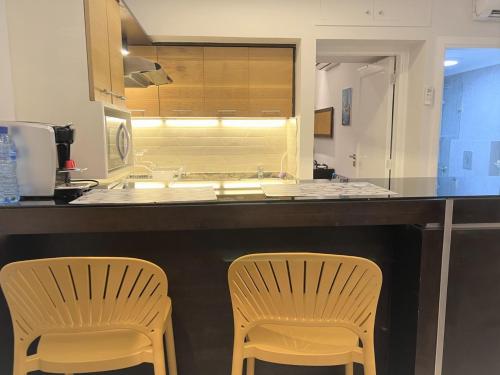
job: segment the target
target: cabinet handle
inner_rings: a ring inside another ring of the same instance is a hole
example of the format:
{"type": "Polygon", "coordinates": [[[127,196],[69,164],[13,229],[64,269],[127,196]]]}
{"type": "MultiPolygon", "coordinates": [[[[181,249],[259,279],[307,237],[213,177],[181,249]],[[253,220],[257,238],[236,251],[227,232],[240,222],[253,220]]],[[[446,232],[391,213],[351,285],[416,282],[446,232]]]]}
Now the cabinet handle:
{"type": "Polygon", "coordinates": [[[238,111],[233,109],[228,109],[226,110],[217,110],[218,113],[235,113],[238,111]]]}
{"type": "Polygon", "coordinates": [[[366,10],[365,13],[367,15],[371,15],[371,11],[370,10],[366,10]]]}
{"type": "Polygon", "coordinates": [[[115,92],[110,92],[110,96],[111,95],[122,100],[126,100],[127,98],[124,96],[119,94],[113,93],[115,92]]]}
{"type": "Polygon", "coordinates": [[[102,93],[106,95],[112,95],[112,94],[109,90],[105,89],[102,89],[98,88],[97,90],[102,93]]]}
{"type": "Polygon", "coordinates": [[[261,113],[266,114],[281,114],[281,110],[262,110],[261,113]]]}
{"type": "Polygon", "coordinates": [[[384,15],[384,11],[382,10],[381,10],[377,13],[380,15],[384,15]]]}

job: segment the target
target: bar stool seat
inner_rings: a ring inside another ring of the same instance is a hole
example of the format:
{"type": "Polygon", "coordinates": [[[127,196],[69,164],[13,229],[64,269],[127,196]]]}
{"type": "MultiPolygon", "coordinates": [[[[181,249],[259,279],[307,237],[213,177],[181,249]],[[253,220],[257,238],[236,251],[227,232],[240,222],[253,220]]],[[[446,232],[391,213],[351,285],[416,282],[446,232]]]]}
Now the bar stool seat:
{"type": "Polygon", "coordinates": [[[350,362],[362,362],[362,352],[358,346],[359,339],[357,335],[347,329],[339,327],[311,327],[268,324],[251,328],[248,334],[248,340],[245,345],[245,352],[246,356],[269,362],[284,364],[323,366],[335,364],[344,364],[350,362]]]}
{"type": "Polygon", "coordinates": [[[112,330],[74,333],[46,334],[41,337],[38,348],[39,365],[42,371],[52,373],[64,373],[68,367],[74,372],[88,372],[91,368],[95,371],[107,371],[116,369],[118,362],[120,366],[129,367],[135,366],[145,362],[152,362],[152,342],[148,337],[139,332],[126,329],[112,330]]]}

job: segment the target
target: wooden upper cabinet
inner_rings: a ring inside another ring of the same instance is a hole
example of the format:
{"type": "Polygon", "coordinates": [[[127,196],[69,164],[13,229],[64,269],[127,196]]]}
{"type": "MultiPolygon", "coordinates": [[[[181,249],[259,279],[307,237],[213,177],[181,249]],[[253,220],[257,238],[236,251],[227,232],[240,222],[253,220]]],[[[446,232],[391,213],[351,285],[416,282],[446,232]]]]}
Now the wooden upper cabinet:
{"type": "Polygon", "coordinates": [[[126,89],[127,105],[133,116],[196,117],[289,117],[293,115],[293,93],[294,57],[293,48],[215,47],[177,46],[136,46],[128,48],[132,55],[140,56],[159,63],[173,80],[172,84],[150,87],[146,89],[126,89]]]}
{"type": "Polygon", "coordinates": [[[122,35],[120,13],[120,4],[115,0],[106,0],[107,8],[109,50],[112,102],[116,107],[125,108],[124,73],[124,69],[123,56],[121,52],[122,46],[122,35]]]}
{"type": "Polygon", "coordinates": [[[124,107],[124,98],[123,58],[121,54],[121,45],[122,45],[121,34],[120,8],[116,0],[85,0],[85,12],[89,77],[90,99],[103,102],[103,103],[116,105],[120,107],[124,107]]]}
{"type": "Polygon", "coordinates": [[[205,116],[213,117],[242,116],[248,116],[249,112],[249,48],[245,47],[204,47],[204,69],[205,99],[204,108],[205,116]]]}
{"type": "Polygon", "coordinates": [[[292,48],[249,48],[249,116],[254,117],[291,117],[293,110],[293,91],[294,57],[292,48]]]}
{"type": "MultiPolygon", "coordinates": [[[[160,116],[159,105],[159,93],[158,86],[153,85],[146,88],[125,88],[126,104],[127,108],[131,111],[131,115],[135,117],[156,117],[160,116]]],[[[157,48],[153,46],[129,46],[128,49],[131,56],[139,56],[154,62],[157,62],[157,48]]]]}
{"type": "Polygon", "coordinates": [[[85,0],[86,29],[88,65],[89,71],[90,95],[90,99],[107,103],[111,103],[112,99],[108,92],[111,92],[111,82],[108,33],[107,28],[107,6],[106,1],[98,0],[85,0]]]}
{"type": "Polygon", "coordinates": [[[159,86],[159,93],[160,115],[167,117],[199,117],[204,116],[203,104],[204,100],[204,52],[203,47],[179,46],[158,46],[158,62],[173,80],[172,84],[159,86]]]}

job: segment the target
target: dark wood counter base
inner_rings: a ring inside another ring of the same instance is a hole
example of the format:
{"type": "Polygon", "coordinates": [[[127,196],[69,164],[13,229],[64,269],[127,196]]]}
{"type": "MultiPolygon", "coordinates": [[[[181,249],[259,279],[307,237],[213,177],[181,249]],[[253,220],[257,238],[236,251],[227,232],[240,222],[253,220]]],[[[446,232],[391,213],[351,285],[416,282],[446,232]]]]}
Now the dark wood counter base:
{"type": "MultiPolygon", "coordinates": [[[[232,344],[232,315],[226,277],[229,263],[237,257],[248,253],[274,251],[309,251],[355,255],[372,259],[381,266],[384,276],[384,285],[380,301],[376,327],[378,374],[413,375],[417,337],[419,293],[419,283],[421,272],[427,273],[426,269],[422,270],[420,261],[422,229],[404,225],[399,226],[358,226],[314,228],[183,231],[132,233],[33,235],[3,237],[0,243],[1,265],[15,260],[62,256],[123,256],[138,257],[152,261],[163,267],[168,274],[170,293],[173,299],[174,313],[173,317],[179,369],[179,374],[230,374],[232,344]]],[[[259,362],[257,366],[258,375],[343,374],[343,368],[306,368],[271,365],[259,362]]],[[[4,301],[0,311],[0,323],[6,333],[0,337],[2,350],[0,362],[0,373],[10,374],[11,352],[11,323],[4,301]]],[[[115,372],[123,375],[150,374],[153,370],[145,365],[130,370],[115,372]]],[[[423,305],[433,301],[419,301],[423,305]]]]}

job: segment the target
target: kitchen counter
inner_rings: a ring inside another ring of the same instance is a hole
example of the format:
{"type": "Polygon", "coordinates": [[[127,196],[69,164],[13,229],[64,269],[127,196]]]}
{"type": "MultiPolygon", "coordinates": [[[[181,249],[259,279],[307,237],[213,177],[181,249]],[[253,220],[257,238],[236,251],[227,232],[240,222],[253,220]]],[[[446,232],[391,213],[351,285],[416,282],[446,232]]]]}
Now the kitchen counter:
{"type": "MultiPolygon", "coordinates": [[[[190,374],[202,373],[219,374],[230,372],[232,337],[232,319],[226,276],[229,263],[239,256],[253,252],[294,251],[328,252],[368,257],[380,265],[385,277],[376,323],[377,368],[379,374],[432,375],[439,350],[438,343],[445,341],[445,361],[463,349],[457,343],[456,310],[446,327],[451,336],[444,337],[439,325],[440,292],[445,285],[441,277],[441,264],[450,265],[454,282],[450,301],[452,305],[465,298],[475,298],[472,288],[468,288],[461,275],[471,270],[458,268],[453,253],[448,264],[450,248],[457,245],[454,235],[465,228],[467,237],[472,235],[477,249],[497,249],[500,218],[499,178],[481,183],[482,188],[467,194],[473,181],[461,179],[450,180],[416,179],[368,180],[398,194],[370,197],[308,198],[266,198],[259,187],[219,187],[217,201],[167,204],[72,205],[51,200],[24,201],[15,206],[0,207],[0,266],[16,260],[58,256],[123,256],[138,257],[155,262],[165,269],[169,278],[169,290],[174,306],[174,325],[179,373],[190,374]],[[488,236],[481,235],[483,227],[489,228],[488,236]]],[[[299,368],[279,367],[258,363],[259,375],[303,374],[299,368]]],[[[0,327],[9,333],[0,338],[0,347],[10,348],[10,322],[3,301],[0,305],[0,327]]],[[[492,250],[487,258],[477,258],[477,262],[500,264],[500,253],[492,250]]],[[[497,285],[500,271],[492,272],[490,283],[485,285],[474,279],[476,289],[497,285]]],[[[466,321],[482,322],[480,311],[468,311],[466,321]]],[[[0,362],[0,373],[11,373],[9,360],[0,362]]],[[[482,352],[495,343],[479,341],[477,352],[482,352]]],[[[131,375],[149,373],[143,367],[126,372],[131,375]]],[[[331,369],[318,369],[313,374],[331,374],[331,369]]],[[[466,332],[484,332],[486,327],[479,326],[466,332]]],[[[138,188],[137,182],[130,182],[124,188],[138,188]]],[[[491,309],[500,309],[500,302],[492,302],[491,309]]],[[[470,249],[462,249],[470,257],[470,249]]],[[[464,342],[475,339],[469,335],[464,342]]]]}

